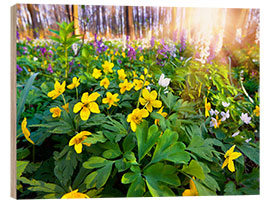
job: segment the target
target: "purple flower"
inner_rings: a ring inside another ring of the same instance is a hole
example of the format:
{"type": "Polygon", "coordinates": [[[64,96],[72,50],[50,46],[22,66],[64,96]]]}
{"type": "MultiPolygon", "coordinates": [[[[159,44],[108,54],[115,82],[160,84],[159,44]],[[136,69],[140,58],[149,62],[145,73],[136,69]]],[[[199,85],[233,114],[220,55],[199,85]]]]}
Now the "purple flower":
{"type": "Polygon", "coordinates": [[[118,58],[118,63],[121,64],[123,62],[119,59],[118,58]]]}
{"type": "Polygon", "coordinates": [[[186,44],[187,34],[185,29],[181,32],[180,37],[180,45],[179,52],[180,52],[184,51],[186,47],[186,44]]]}
{"type": "Polygon", "coordinates": [[[28,37],[26,38],[28,42],[31,41],[31,38],[28,37]]]}
{"type": "Polygon", "coordinates": [[[20,36],[18,31],[16,31],[16,36],[18,40],[20,40],[20,36]]]}
{"type": "Polygon", "coordinates": [[[17,64],[16,68],[17,66],[17,74],[20,73],[23,69],[17,64]]]}
{"type": "Polygon", "coordinates": [[[51,57],[53,56],[53,51],[51,50],[48,51],[48,56],[51,57]]]}
{"type": "Polygon", "coordinates": [[[46,51],[47,51],[45,47],[43,48],[44,47],[40,48],[40,50],[43,56],[44,54],[45,56],[46,51]]]}
{"type": "Polygon", "coordinates": [[[51,64],[48,64],[47,72],[48,71],[51,73],[53,73],[53,70],[51,64]]]}
{"type": "Polygon", "coordinates": [[[155,44],[155,37],[153,35],[150,41],[151,47],[152,48],[153,48],[155,44]]]}
{"type": "Polygon", "coordinates": [[[128,56],[130,60],[133,60],[131,59],[136,60],[136,52],[134,48],[129,45],[128,46],[129,50],[128,51],[128,56]]]}

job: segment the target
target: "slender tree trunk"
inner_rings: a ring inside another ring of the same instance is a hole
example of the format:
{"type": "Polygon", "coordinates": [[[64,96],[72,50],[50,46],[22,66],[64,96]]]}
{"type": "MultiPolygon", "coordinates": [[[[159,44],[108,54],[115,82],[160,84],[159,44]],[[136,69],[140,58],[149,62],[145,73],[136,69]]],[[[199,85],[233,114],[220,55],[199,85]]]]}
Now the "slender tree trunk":
{"type": "Polygon", "coordinates": [[[106,15],[105,6],[102,6],[102,15],[103,27],[103,31],[106,37],[107,33],[107,28],[106,15]]]}
{"type": "Polygon", "coordinates": [[[33,6],[35,5],[31,4],[27,4],[27,7],[31,17],[32,21],[33,36],[34,38],[38,38],[39,36],[37,29],[38,29],[38,24],[36,16],[36,13],[33,6]]]}
{"type": "Polygon", "coordinates": [[[73,5],[73,12],[74,26],[74,30],[75,28],[74,33],[75,35],[79,35],[80,33],[79,25],[78,10],[78,5],[73,5]]]}

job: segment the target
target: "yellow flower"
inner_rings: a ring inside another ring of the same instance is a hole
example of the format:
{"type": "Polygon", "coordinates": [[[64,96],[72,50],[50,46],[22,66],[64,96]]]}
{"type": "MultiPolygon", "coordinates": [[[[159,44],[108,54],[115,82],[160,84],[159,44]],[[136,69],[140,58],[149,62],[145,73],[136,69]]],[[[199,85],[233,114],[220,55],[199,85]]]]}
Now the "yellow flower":
{"type": "Polygon", "coordinates": [[[253,112],[258,118],[260,115],[260,107],[258,106],[257,105],[253,111],[253,112]]]}
{"type": "Polygon", "coordinates": [[[211,106],[210,102],[207,102],[207,98],[205,98],[205,117],[208,117],[209,115],[209,111],[211,110],[211,106]]]}
{"type": "Polygon", "coordinates": [[[139,60],[142,62],[144,59],[143,55],[139,57],[139,60]]]}
{"type": "Polygon", "coordinates": [[[95,60],[98,60],[98,56],[97,57],[96,55],[95,60]]]}
{"type": "MultiPolygon", "coordinates": [[[[186,189],[182,194],[182,196],[199,196],[198,192],[196,188],[195,184],[191,178],[189,184],[190,185],[190,189],[186,189]]],[[[194,177],[193,178],[194,180],[194,177]]]]}
{"type": "Polygon", "coordinates": [[[155,90],[151,91],[151,94],[146,88],[142,90],[142,94],[143,98],[141,96],[139,99],[139,103],[140,101],[141,105],[146,106],[146,109],[150,112],[154,111],[153,110],[153,106],[155,108],[160,108],[162,106],[162,102],[158,100],[156,100],[157,96],[157,92],[155,90]]]}
{"type": "Polygon", "coordinates": [[[127,122],[130,122],[132,132],[136,132],[137,126],[138,125],[142,122],[142,119],[147,117],[149,116],[149,112],[145,109],[141,109],[137,108],[133,110],[131,114],[129,114],[127,118],[127,122]]]}
{"type": "Polygon", "coordinates": [[[90,198],[88,195],[78,192],[78,189],[72,191],[70,192],[65,194],[60,198],[63,199],[77,199],[86,198],[90,198]]]}
{"type": "Polygon", "coordinates": [[[21,128],[24,135],[27,140],[34,145],[34,143],[30,138],[30,132],[27,128],[26,125],[27,127],[27,120],[25,117],[23,121],[21,124],[21,128]]]}
{"type": "Polygon", "coordinates": [[[102,99],[102,103],[110,105],[109,106],[108,108],[109,110],[112,105],[115,106],[116,106],[118,105],[114,103],[117,102],[121,99],[116,98],[118,97],[118,94],[117,93],[112,95],[112,94],[111,92],[107,92],[106,95],[107,97],[102,99]]]}
{"type": "Polygon", "coordinates": [[[73,146],[74,144],[74,148],[76,152],[76,153],[80,154],[82,151],[82,144],[83,144],[89,147],[92,144],[88,143],[82,143],[87,137],[87,135],[91,135],[91,133],[87,131],[83,131],[79,133],[74,136],[69,142],[69,146],[73,146]]]}
{"type": "Polygon", "coordinates": [[[80,84],[79,80],[80,82],[80,77],[79,79],[75,77],[73,77],[72,82],[71,84],[67,86],[68,89],[72,89],[77,88],[80,84]]]}
{"type": "Polygon", "coordinates": [[[115,60],[114,59],[114,54],[111,58],[111,61],[115,60]]]}
{"type": "Polygon", "coordinates": [[[104,78],[104,79],[100,81],[100,86],[104,86],[105,89],[107,89],[110,83],[111,82],[107,79],[109,78],[104,78]]]}
{"type": "Polygon", "coordinates": [[[66,82],[64,81],[60,86],[60,84],[57,80],[54,85],[54,90],[50,91],[47,95],[49,96],[47,97],[52,97],[52,99],[55,99],[62,94],[63,94],[63,93],[65,90],[66,82]]]}
{"type": "Polygon", "coordinates": [[[119,80],[120,79],[121,80],[125,80],[126,76],[124,69],[119,69],[121,70],[117,70],[119,80]]]}
{"type": "Polygon", "coordinates": [[[149,74],[148,73],[148,69],[147,68],[144,68],[144,75],[147,75],[147,77],[151,77],[149,78],[153,77],[149,74]]]}
{"type": "Polygon", "coordinates": [[[112,73],[113,72],[112,68],[114,67],[114,64],[107,61],[106,60],[104,64],[102,64],[103,72],[106,74],[110,73],[108,72],[112,73]]]}
{"type": "Polygon", "coordinates": [[[96,100],[100,95],[100,94],[96,92],[89,95],[88,94],[90,93],[86,92],[82,95],[81,101],[74,105],[73,112],[76,113],[80,111],[80,116],[82,120],[88,120],[89,116],[90,116],[90,112],[95,113],[100,113],[99,107],[97,103],[95,102],[96,100]]]}
{"type": "Polygon", "coordinates": [[[58,107],[54,107],[50,109],[51,114],[52,112],[52,117],[55,118],[57,118],[61,116],[61,109],[58,107]]]}
{"type": "Polygon", "coordinates": [[[113,55],[114,53],[113,49],[112,51],[111,49],[110,54],[113,55]]]}
{"type": "Polygon", "coordinates": [[[97,79],[102,75],[101,70],[100,70],[96,68],[94,68],[92,75],[95,79],[97,79]]]}
{"type": "Polygon", "coordinates": [[[228,165],[228,169],[232,172],[236,171],[235,170],[235,169],[233,161],[234,160],[241,156],[242,154],[239,152],[233,152],[235,147],[235,145],[234,145],[225,153],[224,158],[225,156],[225,160],[222,166],[222,169],[228,165]]]}
{"type": "MultiPolygon", "coordinates": [[[[136,91],[140,90],[143,86],[144,79],[144,75],[142,75],[141,74],[140,79],[134,79],[133,81],[135,88],[134,88],[136,91]]],[[[146,80],[144,86],[148,86],[150,83],[147,81],[146,80]]]]}
{"type": "MultiPolygon", "coordinates": [[[[164,112],[163,111],[164,106],[163,105],[157,113],[161,115],[165,118],[167,115],[167,114],[168,113],[164,112]]],[[[155,125],[159,124],[159,119],[155,119],[155,125]]]]}
{"type": "Polygon", "coordinates": [[[138,77],[138,76],[135,71],[132,71],[133,75],[134,78],[138,77]]]}
{"type": "Polygon", "coordinates": [[[122,53],[123,58],[127,57],[126,56],[125,52],[122,52],[122,53]]]}
{"type": "Polygon", "coordinates": [[[126,91],[130,91],[132,89],[133,85],[132,83],[128,82],[127,78],[126,80],[125,78],[124,82],[119,84],[120,89],[120,93],[122,94],[126,91]]]}
{"type": "Polygon", "coordinates": [[[69,103],[66,103],[66,104],[61,107],[68,112],[69,112],[69,103]]]}

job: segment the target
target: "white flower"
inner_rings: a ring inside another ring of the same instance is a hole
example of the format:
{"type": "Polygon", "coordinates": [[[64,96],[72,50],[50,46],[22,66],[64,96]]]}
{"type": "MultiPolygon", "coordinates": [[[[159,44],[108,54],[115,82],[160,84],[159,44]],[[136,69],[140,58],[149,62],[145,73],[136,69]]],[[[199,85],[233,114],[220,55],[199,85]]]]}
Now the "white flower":
{"type": "Polygon", "coordinates": [[[217,120],[215,118],[211,117],[210,126],[211,127],[218,126],[217,120]]]}
{"type": "Polygon", "coordinates": [[[232,136],[233,137],[237,136],[238,134],[239,136],[240,131],[235,132],[232,136]]]}
{"type": "Polygon", "coordinates": [[[36,61],[39,59],[37,57],[33,57],[33,60],[36,61]]]}
{"type": "Polygon", "coordinates": [[[252,138],[248,138],[250,139],[246,139],[245,142],[248,143],[250,142],[252,138]]]}
{"type": "Polygon", "coordinates": [[[160,86],[164,87],[168,87],[169,83],[170,83],[170,79],[169,78],[165,78],[165,75],[162,73],[160,77],[158,82],[160,86]]]}
{"type": "Polygon", "coordinates": [[[249,124],[251,120],[251,117],[248,117],[248,113],[244,113],[246,114],[242,113],[240,117],[240,118],[245,124],[249,124]]]}
{"type": "Polygon", "coordinates": [[[225,108],[229,106],[230,104],[231,103],[222,102],[222,104],[225,108]]]}
{"type": "Polygon", "coordinates": [[[215,115],[213,114],[217,115],[220,113],[216,110],[211,109],[210,112],[211,116],[215,115]]]}
{"type": "Polygon", "coordinates": [[[221,113],[222,119],[221,117],[221,121],[224,121],[230,117],[229,111],[228,109],[226,113],[222,111],[221,113]]]}
{"type": "Polygon", "coordinates": [[[73,45],[72,43],[72,48],[74,52],[75,56],[77,53],[78,46],[75,42],[73,45]]]}
{"type": "Polygon", "coordinates": [[[151,87],[149,86],[147,86],[146,89],[150,92],[151,91],[151,87]]]}

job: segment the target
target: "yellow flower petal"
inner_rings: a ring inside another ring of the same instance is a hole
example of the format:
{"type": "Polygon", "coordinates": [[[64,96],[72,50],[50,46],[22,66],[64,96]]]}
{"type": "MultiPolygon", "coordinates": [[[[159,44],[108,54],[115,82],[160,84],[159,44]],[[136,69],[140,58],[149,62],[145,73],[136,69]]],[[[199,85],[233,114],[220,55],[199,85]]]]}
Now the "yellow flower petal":
{"type": "Polygon", "coordinates": [[[78,103],[74,105],[73,112],[76,113],[78,112],[83,108],[84,104],[80,102],[78,102],[78,103]]]}
{"type": "Polygon", "coordinates": [[[92,102],[89,104],[89,108],[91,112],[96,113],[100,113],[100,110],[98,104],[96,102],[92,102]]]}
{"type": "Polygon", "coordinates": [[[76,153],[80,154],[82,151],[82,145],[80,142],[79,144],[75,144],[74,147],[74,148],[76,152],[76,153]]]}
{"type": "Polygon", "coordinates": [[[88,97],[89,93],[87,92],[83,93],[83,94],[81,98],[81,102],[85,104],[88,103],[88,97]]]}
{"type": "Polygon", "coordinates": [[[236,171],[235,170],[234,164],[232,160],[229,159],[228,164],[228,169],[232,172],[236,171]]]}
{"type": "Polygon", "coordinates": [[[95,92],[91,94],[90,95],[88,99],[88,102],[92,102],[97,100],[96,99],[101,95],[99,93],[95,92]]]}
{"type": "Polygon", "coordinates": [[[80,115],[81,119],[85,121],[86,119],[87,121],[90,115],[90,110],[87,108],[85,107],[84,106],[80,112],[80,115]]]}
{"type": "Polygon", "coordinates": [[[230,159],[232,159],[232,160],[236,159],[242,155],[242,154],[238,152],[234,152],[230,155],[230,159]]]}
{"type": "Polygon", "coordinates": [[[162,102],[158,100],[156,100],[151,103],[154,108],[160,108],[162,106],[162,102]]]}
{"type": "Polygon", "coordinates": [[[136,132],[137,127],[136,123],[131,121],[131,130],[134,132],[136,132]]]}

